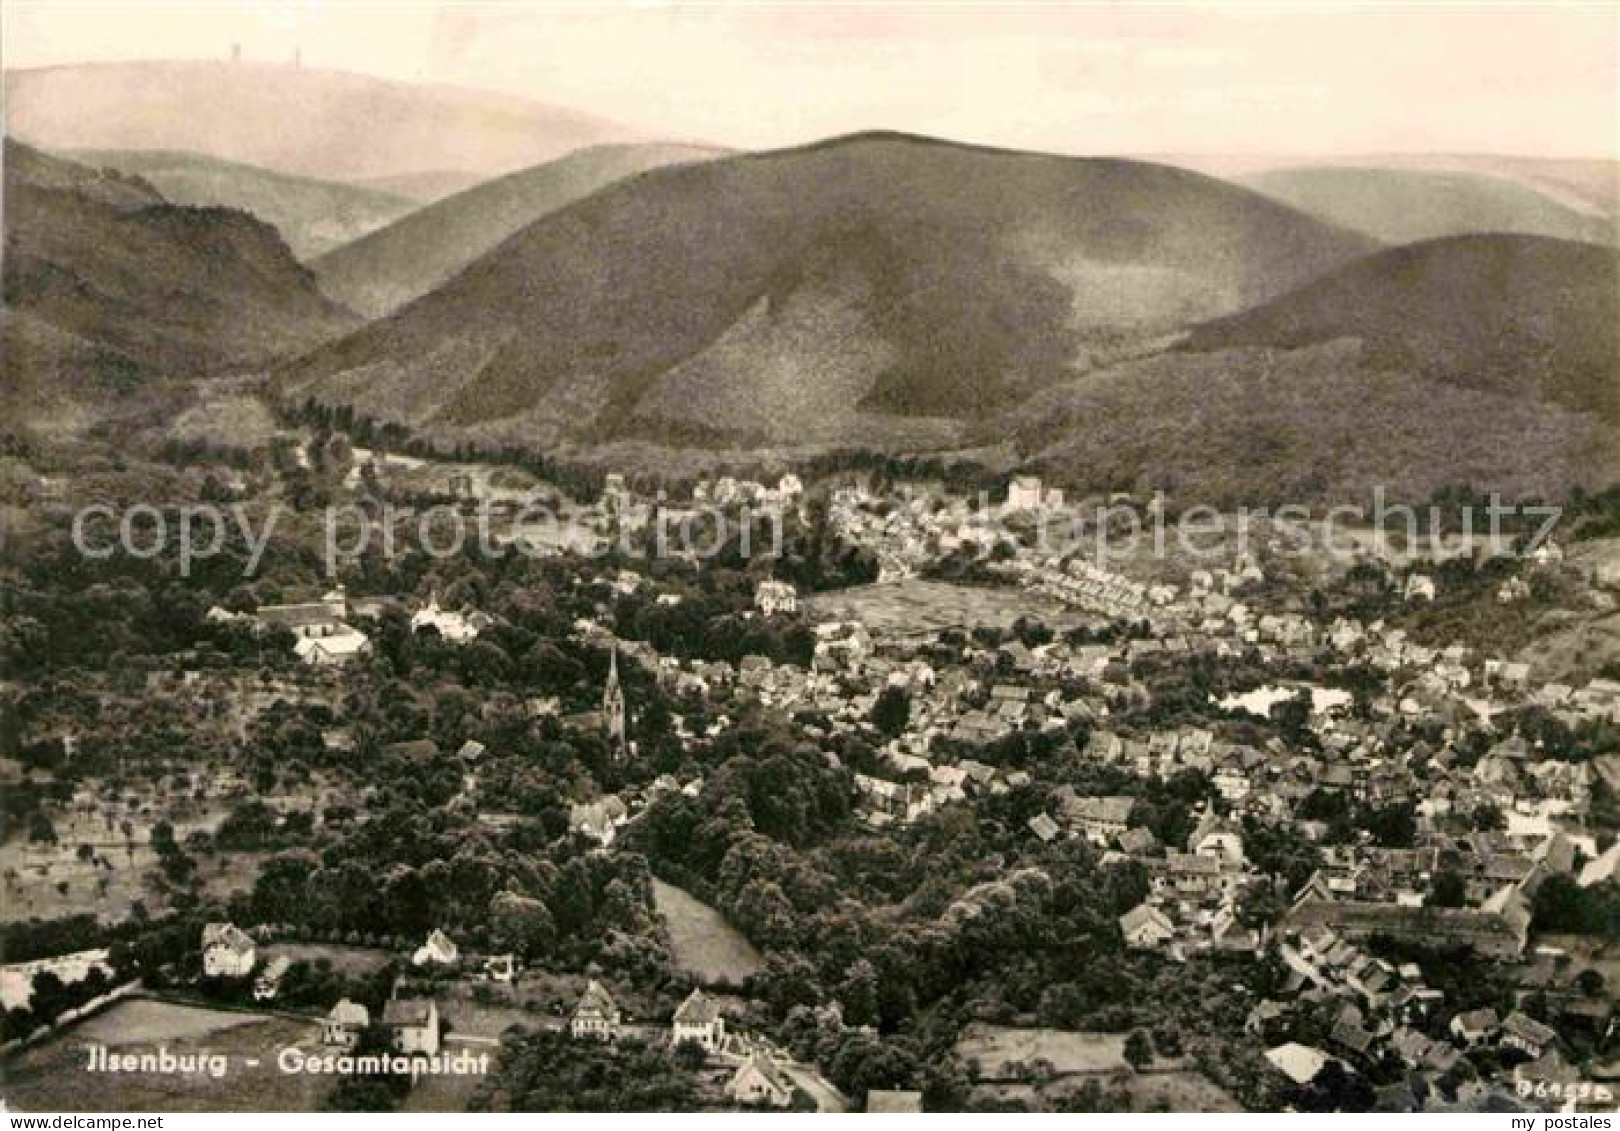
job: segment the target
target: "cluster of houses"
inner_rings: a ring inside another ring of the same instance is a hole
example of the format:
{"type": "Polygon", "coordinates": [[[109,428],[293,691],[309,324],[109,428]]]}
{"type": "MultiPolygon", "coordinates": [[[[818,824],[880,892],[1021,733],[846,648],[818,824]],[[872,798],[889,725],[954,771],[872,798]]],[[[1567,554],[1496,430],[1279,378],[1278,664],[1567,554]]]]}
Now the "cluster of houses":
{"type": "Polygon", "coordinates": [[[369,637],[349,623],[350,612],[347,597],[342,587],[338,586],[324,594],[320,600],[295,603],[262,605],[253,614],[235,613],[218,606],[211,607],[204,616],[211,623],[245,623],[258,630],[285,629],[293,634],[295,654],[306,664],[322,667],[339,666],[370,653],[369,637]]]}
{"type": "Polygon", "coordinates": [[[1063,565],[1049,558],[1020,557],[994,568],[1011,580],[1035,593],[1051,598],[1065,605],[1106,616],[1129,620],[1147,617],[1153,607],[1153,596],[1163,596],[1162,590],[1151,595],[1149,586],[1107,569],[1086,558],[1076,556],[1063,565]]]}
{"type": "Polygon", "coordinates": [[[474,639],[494,622],[488,615],[476,610],[442,608],[436,590],[430,598],[428,603],[411,616],[410,625],[413,632],[432,631],[449,643],[460,644],[474,639]]]}
{"type": "MultiPolygon", "coordinates": [[[[1581,1075],[1569,1064],[1556,1028],[1518,1008],[1501,1017],[1493,1007],[1459,1009],[1428,983],[1418,963],[1395,964],[1374,956],[1342,932],[1320,925],[1286,932],[1277,949],[1288,973],[1276,996],[1258,1002],[1249,1013],[1245,1028],[1260,1040],[1274,1043],[1266,1055],[1272,1065],[1299,1085],[1309,1084],[1330,1061],[1350,1072],[1362,1072],[1396,1065],[1395,1079],[1374,1087],[1377,1110],[1407,1113],[1442,1106],[1448,1092],[1464,1103],[1483,1094],[1491,1085],[1462,1063],[1470,1051],[1489,1048],[1511,1056],[1513,1088],[1522,1093],[1537,1087],[1571,1087],[1581,1082],[1581,1075]],[[1284,1037],[1301,1038],[1314,1033],[1317,1044],[1284,1037]]],[[[1610,1003],[1583,996],[1554,994],[1553,1000],[1573,1006],[1561,1009],[1560,1020],[1584,1024],[1600,1035],[1612,1023],[1610,1003]]],[[[1559,979],[1560,961],[1543,955],[1526,967],[1519,996],[1539,995],[1559,979]]],[[[1571,971],[1563,969],[1564,985],[1575,982],[1571,971]]]]}
{"type": "MultiPolygon", "coordinates": [[[[343,586],[338,585],[316,600],[293,603],[261,605],[253,613],[236,613],[217,605],[208,610],[204,619],[215,624],[245,624],[257,631],[284,629],[294,635],[294,653],[305,663],[315,667],[337,667],[371,654],[370,638],[350,621],[377,613],[382,603],[372,602],[352,606],[343,586]]],[[[469,608],[453,609],[441,607],[436,591],[427,603],[409,617],[412,632],[433,631],[449,643],[467,643],[494,622],[486,614],[469,608]]]]}
{"type": "MultiPolygon", "coordinates": [[[[255,1001],[274,1001],[292,960],[284,954],[272,955],[261,967],[258,943],[251,934],[229,922],[211,922],[204,926],[200,942],[200,955],[205,978],[242,982],[252,977],[255,1001]]],[[[442,1026],[437,1003],[427,998],[394,998],[387,1002],[379,1022],[394,1050],[406,1054],[437,1055],[441,1048],[442,1026]]],[[[322,1043],[339,1048],[353,1048],[373,1022],[368,1007],[345,998],[334,1006],[322,1021],[322,1043]]],[[[443,930],[434,929],[410,958],[416,968],[455,967],[462,957],[458,947],[443,930]]],[[[511,955],[497,955],[484,960],[484,976],[493,980],[511,981],[516,968],[511,955]]]]}
{"type": "MultiPolygon", "coordinates": [[[[1286,988],[1254,1009],[1250,1028],[1273,1046],[1267,1059],[1300,1084],[1336,1060],[1353,1069],[1396,1057],[1410,1070],[1410,1085],[1380,1096],[1381,1105],[1408,1111],[1451,1074],[1466,1051],[1488,1045],[1520,1053],[1519,1072],[1554,1080],[1568,1075],[1553,1027],[1524,1011],[1455,1010],[1414,965],[1381,961],[1366,948],[1374,937],[1438,947],[1464,946],[1501,964],[1537,966],[1529,947],[1530,908],[1540,885],[1559,875],[1584,888],[1620,879],[1620,844],[1603,849],[1585,825],[1597,781],[1620,787],[1620,756],[1562,761],[1516,733],[1477,753],[1463,739],[1503,713],[1534,704],[1567,723],[1620,719],[1620,680],[1591,679],[1579,687],[1535,680],[1529,664],[1419,642],[1401,628],[1340,618],[1325,627],[1294,611],[1258,612],[1254,592],[1267,578],[1251,558],[1224,569],[1194,570],[1176,585],[1136,580],[1083,559],[1033,551],[1014,542],[1015,552],[992,567],[1022,589],[1130,626],[1106,643],[1030,637],[991,644],[959,634],[945,660],[938,634],[839,621],[818,623],[809,668],[748,656],[736,664],[662,657],[645,646],[619,640],[600,721],[625,751],[625,706],[616,675],[619,650],[674,691],[700,693],[716,708],[706,735],[691,735],[678,714],[672,724],[683,738],[713,737],[755,705],[792,719],[807,740],[874,734],[872,717],[884,693],[904,693],[905,725],[878,743],[877,760],[853,775],[862,819],[873,828],[909,823],[955,803],[1030,786],[1031,774],[995,767],[985,749],[1014,732],[1049,735],[1061,746],[1083,721],[1090,738],[1075,757],[1151,780],[1193,771],[1207,775],[1220,801],[1201,810],[1185,843],[1159,844],[1132,795],[1086,796],[1067,786],[1052,790],[1027,832],[1044,843],[1075,836],[1146,871],[1149,894],[1117,922],[1126,947],[1183,959],[1205,951],[1255,953],[1275,945],[1288,971],[1286,988]],[[1201,655],[1236,656],[1278,668],[1367,667],[1386,677],[1386,687],[1359,695],[1295,678],[1211,704],[1232,721],[1296,700],[1312,743],[1227,741],[1224,722],[1150,730],[1119,723],[1123,708],[1145,700],[1144,669],[1201,655]],[[1312,850],[1318,866],[1281,916],[1263,926],[1244,913],[1248,892],[1271,881],[1246,855],[1244,820],[1287,829],[1312,850]],[[1414,848],[1380,848],[1366,839],[1329,845],[1329,825],[1301,814],[1307,798],[1338,794],[1348,807],[1417,802],[1414,848]]],[[[830,516],[842,534],[877,552],[885,578],[906,577],[964,546],[1002,538],[961,500],[901,488],[896,498],[849,486],[833,492],[830,516]]],[[[787,1107],[794,1088],[777,1056],[763,1043],[729,1031],[718,1001],[696,990],[675,1012],[669,1036],[737,1069],[727,1092],[740,1103],[787,1107]]],[[[309,663],[336,663],[349,612],[340,589],[315,604],[261,607],[255,621],[292,628],[309,663]]],[[[650,795],[702,785],[663,779],[640,793],[594,797],[571,806],[569,827],[607,849],[650,795]]],[[[609,990],[592,980],[568,1024],[577,1040],[615,1040],[625,1025],[609,990]]],[[[794,503],[803,488],[791,475],[772,488],[727,478],[700,487],[693,504],[794,503]]],[[[255,967],[251,938],[227,924],[205,940],[204,969],[218,977],[246,977],[255,967]]],[[[435,596],[410,622],[454,642],[474,638],[489,622],[471,610],[444,610],[435,596]]],[[[1006,513],[1037,514],[1062,506],[1061,494],[1022,478],[1010,486],[1006,513]]],[[[787,582],[761,580],[753,604],[765,616],[796,614],[799,595],[787,582]]],[[[455,943],[436,931],[412,957],[418,966],[456,965],[455,943]]],[[[1563,1003],[1591,1024],[1612,1025],[1607,998],[1569,993],[1563,1003]]],[[[1412,572],[1398,586],[1405,601],[1434,601],[1434,580],[1412,572]]],[[[634,504],[622,479],[610,480],[602,506],[615,515],[634,504]]],[[[328,1023],[347,1032],[365,1007],[343,1002],[328,1023]]],[[[628,572],[611,584],[620,593],[653,583],[628,572]]]]}
{"type": "Polygon", "coordinates": [[[838,488],[831,495],[828,515],[831,528],[845,540],[870,550],[878,559],[880,582],[911,578],[936,561],[968,548],[983,553],[999,544],[1016,545],[1015,540],[997,527],[994,514],[967,499],[899,486],[892,494],[876,494],[863,486],[851,485],[838,488]]]}
{"type": "MultiPolygon", "coordinates": [[[[779,1062],[780,1056],[764,1042],[729,1029],[720,1001],[696,988],[678,1006],[671,1017],[668,1039],[673,1046],[689,1045],[701,1050],[705,1059],[735,1068],[724,1088],[725,1095],[740,1106],[786,1108],[792,1104],[796,1085],[779,1062]]],[[[625,1030],[621,1011],[610,992],[593,978],[582,993],[569,1020],[568,1031],[575,1040],[609,1042],[616,1041],[625,1030]]]]}

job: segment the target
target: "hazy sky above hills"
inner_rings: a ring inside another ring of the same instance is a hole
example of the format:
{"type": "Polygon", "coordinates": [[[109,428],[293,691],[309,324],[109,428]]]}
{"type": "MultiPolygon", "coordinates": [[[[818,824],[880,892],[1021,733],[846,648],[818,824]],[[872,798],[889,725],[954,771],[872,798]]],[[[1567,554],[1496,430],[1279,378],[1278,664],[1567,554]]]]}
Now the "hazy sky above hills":
{"type": "Polygon", "coordinates": [[[254,3],[177,4],[7,0],[2,49],[6,68],[131,59],[222,59],[237,42],[248,60],[287,61],[299,50],[306,65],[503,91],[591,112],[655,134],[748,147],[784,145],[865,128],[902,129],[971,141],[1065,152],[1346,154],[1382,152],[1486,152],[1579,157],[1616,156],[1620,6],[1611,2],[1562,5],[1339,4],[1172,6],[1142,4],[680,7],[646,4],[609,9],[518,4],[254,3]]]}

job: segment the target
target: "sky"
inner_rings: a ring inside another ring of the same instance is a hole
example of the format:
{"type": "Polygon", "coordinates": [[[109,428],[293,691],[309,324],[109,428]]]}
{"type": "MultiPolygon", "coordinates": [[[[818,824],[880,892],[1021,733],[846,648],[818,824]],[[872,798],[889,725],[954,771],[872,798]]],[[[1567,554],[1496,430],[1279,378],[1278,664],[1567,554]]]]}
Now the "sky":
{"type": "Polygon", "coordinates": [[[292,3],[5,0],[0,52],[7,69],[92,61],[223,58],[238,43],[246,59],[286,60],[389,78],[497,90],[594,113],[651,134],[751,148],[792,144],[862,129],[898,129],[990,144],[1073,153],[1206,154],[1464,152],[1612,159],[1620,149],[1620,3],[1121,4],[604,4],[304,2],[292,3]]]}

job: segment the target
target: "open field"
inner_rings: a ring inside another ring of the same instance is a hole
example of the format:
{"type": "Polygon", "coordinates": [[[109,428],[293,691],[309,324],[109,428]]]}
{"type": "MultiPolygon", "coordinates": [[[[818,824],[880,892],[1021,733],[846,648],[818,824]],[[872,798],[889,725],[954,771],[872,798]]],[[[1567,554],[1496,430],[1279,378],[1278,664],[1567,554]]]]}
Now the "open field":
{"type": "Polygon", "coordinates": [[[1021,589],[973,587],[913,578],[812,595],[804,603],[816,620],[860,621],[875,635],[932,633],[947,629],[1008,628],[1020,617],[1032,617],[1057,630],[1088,623],[1096,618],[1021,589]]]}
{"type": "Polygon", "coordinates": [[[92,969],[99,968],[105,973],[112,973],[106,962],[108,952],[105,947],[39,960],[0,967],[0,1008],[25,1008],[30,1001],[34,976],[47,969],[67,984],[77,983],[87,977],[92,969]]]}
{"type": "Polygon", "coordinates": [[[1537,625],[1538,634],[1532,641],[1517,651],[1516,658],[1529,663],[1535,677],[1551,681],[1581,684],[1598,675],[1607,666],[1620,660],[1620,612],[1606,615],[1583,615],[1545,619],[1537,625]]]}
{"type": "Polygon", "coordinates": [[[1123,1054],[1125,1039],[1123,1034],[1098,1033],[974,1024],[965,1029],[956,1046],[957,1055],[968,1064],[977,1078],[988,1080],[1005,1080],[1019,1075],[1018,1067],[1039,1059],[1048,1062],[1056,1075],[1131,1073],[1131,1069],[1123,1054]]]}
{"type": "Polygon", "coordinates": [[[11,1109],[22,1111],[74,1110],[83,1112],[316,1110],[331,1078],[283,1074],[276,1065],[280,1049],[295,1045],[311,1050],[319,1047],[319,1030],[315,1023],[134,999],[118,1005],[6,1063],[0,1093],[11,1109]],[[103,1044],[115,1053],[156,1053],[160,1046],[177,1057],[210,1053],[227,1058],[224,1076],[146,1072],[90,1073],[86,1047],[103,1044]]]}
{"type": "Polygon", "coordinates": [[[1238,1112],[1244,1109],[1229,1093],[1199,1072],[1183,1072],[1149,1073],[1138,1075],[1128,1083],[1136,1110],[1164,1110],[1176,1112],[1238,1112]]]}
{"type": "Polygon", "coordinates": [[[439,995],[438,1000],[447,1033],[456,1038],[465,1038],[475,1049],[485,1042],[498,1041],[506,1030],[514,1026],[534,1030],[559,1025],[560,1021],[541,1011],[530,1011],[517,1004],[483,1004],[464,997],[439,995]]]}
{"type": "MultiPolygon", "coordinates": [[[[1199,1073],[1176,1071],[1117,1076],[1100,1081],[1107,1093],[1122,1084],[1133,1111],[1216,1112],[1239,1112],[1244,1110],[1231,1095],[1199,1073]]],[[[1025,1083],[978,1084],[972,1090],[975,1097],[982,1100],[1018,1101],[1034,1108],[1078,1092],[1092,1077],[1069,1076],[1040,1085],[1025,1083]]]]}
{"type": "Polygon", "coordinates": [[[676,887],[654,880],[654,893],[657,910],[665,920],[675,963],[678,967],[706,985],[737,985],[763,966],[763,959],[751,943],[726,921],[717,911],[676,887]]]}
{"type": "MultiPolygon", "coordinates": [[[[318,816],[328,806],[353,799],[342,785],[325,775],[296,786],[257,795],[245,779],[231,771],[209,772],[199,766],[194,774],[197,785],[188,792],[148,783],[113,794],[101,781],[85,780],[72,800],[47,811],[56,841],[45,843],[14,838],[0,846],[0,922],[55,918],[93,907],[104,922],[126,919],[137,902],[156,915],[168,908],[166,893],[154,880],[160,871],[157,855],[150,846],[151,829],[160,820],[168,820],[181,844],[194,832],[213,834],[233,808],[253,796],[280,812],[309,811],[318,816]]],[[[194,854],[205,898],[223,899],[252,886],[264,854],[255,851],[194,854]]]]}
{"type": "Polygon", "coordinates": [[[262,948],[261,952],[266,961],[282,955],[292,962],[307,962],[313,965],[325,960],[334,971],[350,977],[368,975],[380,969],[394,956],[385,950],[335,944],[276,942],[262,948]]]}
{"type": "Polygon", "coordinates": [[[213,392],[175,418],[168,427],[169,436],[182,441],[199,441],[217,445],[226,443],[230,446],[245,450],[266,446],[281,430],[272,412],[262,399],[250,393],[228,389],[213,392]]]}

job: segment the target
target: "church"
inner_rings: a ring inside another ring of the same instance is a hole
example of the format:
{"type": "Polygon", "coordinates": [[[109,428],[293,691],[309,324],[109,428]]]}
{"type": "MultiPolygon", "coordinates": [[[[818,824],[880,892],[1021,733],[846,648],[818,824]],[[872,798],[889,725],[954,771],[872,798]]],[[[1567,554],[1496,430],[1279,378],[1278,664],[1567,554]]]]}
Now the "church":
{"type": "Polygon", "coordinates": [[[602,726],[615,758],[622,759],[628,756],[629,751],[626,733],[627,706],[617,664],[617,651],[615,647],[610,660],[610,666],[604,690],[601,711],[602,726]]]}

